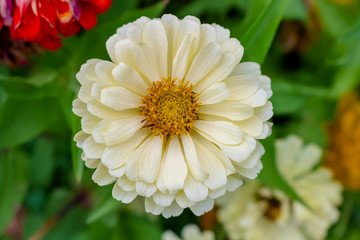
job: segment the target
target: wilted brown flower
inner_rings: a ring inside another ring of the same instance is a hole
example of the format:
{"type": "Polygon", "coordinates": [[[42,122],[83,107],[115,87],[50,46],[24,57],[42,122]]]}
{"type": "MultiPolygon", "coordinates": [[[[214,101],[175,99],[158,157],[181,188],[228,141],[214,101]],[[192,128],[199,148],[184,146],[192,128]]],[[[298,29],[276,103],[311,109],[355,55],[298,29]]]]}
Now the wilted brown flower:
{"type": "Polygon", "coordinates": [[[334,177],[342,183],[347,189],[355,191],[360,190],[360,138],[359,140],[360,132],[360,101],[358,93],[353,92],[346,95],[340,100],[337,114],[335,119],[329,129],[329,146],[326,155],[326,160],[325,164],[333,171],[334,177]]]}

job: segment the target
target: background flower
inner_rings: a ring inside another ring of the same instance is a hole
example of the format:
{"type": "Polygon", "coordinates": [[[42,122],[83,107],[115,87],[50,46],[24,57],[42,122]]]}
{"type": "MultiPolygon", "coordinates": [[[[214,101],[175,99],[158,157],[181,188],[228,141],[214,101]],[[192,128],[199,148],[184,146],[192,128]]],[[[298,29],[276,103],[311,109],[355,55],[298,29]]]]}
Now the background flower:
{"type": "Polygon", "coordinates": [[[222,195],[228,190],[232,191],[241,185],[243,177],[254,179],[262,168],[260,157],[265,151],[257,139],[265,138],[270,134],[271,124],[266,122],[272,115],[272,105],[267,99],[271,96],[270,79],[261,74],[259,65],[255,63],[239,63],[243,53],[243,48],[237,40],[229,37],[229,31],[217,25],[201,24],[197,18],[188,16],[181,21],[172,15],[165,15],[160,19],[151,20],[143,17],[118,29],[116,34],[107,41],[107,48],[112,62],[94,59],[83,65],[77,77],[82,86],[79,93],[79,98],[73,102],[73,111],[82,118],[82,130],[75,136],[78,146],[84,149],[83,157],[87,166],[96,169],[92,179],[100,185],[106,185],[116,180],[113,190],[113,196],[125,203],[129,203],[138,195],[145,197],[146,211],[155,214],[162,214],[166,217],[179,215],[184,208],[190,208],[197,216],[213,208],[214,199],[222,195]]]}
{"type": "Polygon", "coordinates": [[[215,236],[213,232],[209,231],[200,232],[200,230],[197,225],[193,224],[189,225],[186,225],[183,229],[181,233],[181,237],[183,238],[180,238],[175,234],[171,231],[167,230],[169,231],[164,232],[162,236],[162,240],[182,240],[180,239],[187,240],[215,240],[215,236]]]}
{"type": "Polygon", "coordinates": [[[328,228],[338,219],[339,215],[337,207],[342,201],[341,188],[339,184],[333,180],[330,171],[322,167],[312,170],[318,164],[321,154],[321,150],[318,146],[311,144],[304,147],[302,141],[299,137],[292,135],[283,140],[277,140],[276,145],[276,155],[277,165],[280,171],[289,183],[310,208],[308,208],[301,203],[286,196],[283,192],[266,187],[258,182],[248,182],[240,189],[231,195],[226,196],[220,201],[219,220],[223,223],[225,228],[228,232],[231,239],[249,239],[253,240],[257,239],[261,240],[272,239],[325,239],[328,228]]]}

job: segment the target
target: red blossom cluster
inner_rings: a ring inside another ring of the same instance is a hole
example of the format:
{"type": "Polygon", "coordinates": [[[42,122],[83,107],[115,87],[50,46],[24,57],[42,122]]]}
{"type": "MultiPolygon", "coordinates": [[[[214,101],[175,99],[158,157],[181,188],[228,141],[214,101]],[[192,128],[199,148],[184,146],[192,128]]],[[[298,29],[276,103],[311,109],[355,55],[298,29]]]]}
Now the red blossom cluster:
{"type": "Polygon", "coordinates": [[[61,46],[61,35],[68,36],[72,35],[80,31],[81,27],[87,30],[95,26],[97,21],[97,14],[104,12],[110,7],[112,0],[0,0],[0,30],[4,27],[10,28],[11,37],[15,39],[38,43],[46,49],[55,50],[61,46]]]}

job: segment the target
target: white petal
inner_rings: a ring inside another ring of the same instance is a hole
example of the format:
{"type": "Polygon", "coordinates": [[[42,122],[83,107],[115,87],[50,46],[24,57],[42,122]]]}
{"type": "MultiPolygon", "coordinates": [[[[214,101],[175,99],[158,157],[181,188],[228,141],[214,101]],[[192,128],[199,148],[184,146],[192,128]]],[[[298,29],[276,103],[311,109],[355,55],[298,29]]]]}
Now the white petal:
{"type": "Polygon", "coordinates": [[[134,60],[139,71],[151,82],[155,82],[160,80],[162,76],[160,74],[157,70],[156,63],[156,59],[153,54],[151,49],[147,44],[139,42],[136,42],[134,48],[134,60]]]}
{"type": "Polygon", "coordinates": [[[270,136],[272,132],[272,128],[271,130],[273,123],[267,122],[265,122],[263,126],[263,130],[259,137],[256,138],[260,139],[264,139],[270,136]]]}
{"type": "Polygon", "coordinates": [[[214,42],[207,44],[203,49],[200,50],[200,51],[195,57],[190,68],[188,73],[185,78],[185,81],[189,81],[194,85],[201,79],[214,69],[213,68],[217,65],[220,60],[222,56],[222,50],[220,45],[214,42]]]}
{"type": "Polygon", "coordinates": [[[121,113],[106,106],[95,100],[93,100],[87,103],[87,110],[92,114],[100,118],[106,119],[109,118],[115,118],[121,115],[121,113]]]}
{"type": "Polygon", "coordinates": [[[170,206],[166,207],[165,208],[162,213],[162,215],[166,218],[179,216],[183,211],[183,208],[180,207],[176,202],[177,201],[173,201],[173,202],[170,206]]]}
{"type": "Polygon", "coordinates": [[[157,188],[155,184],[150,184],[142,182],[136,182],[136,193],[141,196],[146,197],[150,197],[156,192],[157,188]]]}
{"type": "Polygon", "coordinates": [[[221,43],[222,48],[224,53],[229,52],[233,53],[236,57],[238,61],[237,61],[238,63],[241,59],[243,55],[244,51],[244,47],[240,44],[239,40],[238,40],[234,38],[229,38],[231,39],[227,39],[221,43]]]}
{"type": "Polygon", "coordinates": [[[121,143],[113,146],[108,146],[103,153],[102,158],[102,163],[110,169],[114,169],[123,166],[126,162],[128,158],[128,154],[132,152],[143,140],[146,136],[145,131],[138,131],[127,141],[121,143]]]}
{"type": "Polygon", "coordinates": [[[183,191],[180,191],[176,194],[175,199],[176,201],[181,208],[187,208],[194,205],[194,202],[190,201],[187,197],[183,191]]]}
{"type": "Polygon", "coordinates": [[[261,135],[263,128],[263,121],[262,121],[256,116],[254,116],[250,118],[249,119],[237,122],[236,125],[250,136],[257,137],[261,135]]]}
{"type": "Polygon", "coordinates": [[[72,103],[73,108],[72,109],[72,110],[77,116],[82,117],[83,117],[89,114],[88,109],[87,111],[86,103],[85,103],[78,98],[76,98],[72,103]]]}
{"type": "Polygon", "coordinates": [[[137,42],[142,41],[142,29],[139,27],[134,25],[130,25],[125,31],[125,33],[128,38],[134,42],[137,42]]]}
{"type": "Polygon", "coordinates": [[[255,148],[256,143],[254,139],[252,138],[248,138],[249,140],[244,139],[240,144],[235,145],[231,145],[217,144],[226,155],[228,157],[232,160],[236,162],[241,162],[247,159],[255,148]]]}
{"type": "Polygon", "coordinates": [[[93,169],[98,167],[100,163],[100,159],[86,159],[85,162],[85,166],[88,168],[93,169]]]}
{"type": "Polygon", "coordinates": [[[265,104],[267,101],[267,95],[266,91],[260,88],[254,93],[254,94],[249,97],[245,99],[241,100],[242,103],[247,104],[253,107],[257,107],[265,105],[265,104]]]}
{"type": "Polygon", "coordinates": [[[115,178],[108,173],[108,169],[102,164],[100,163],[96,169],[92,176],[92,178],[94,182],[101,186],[107,185],[114,182],[115,180],[115,178]]]}
{"type": "Polygon", "coordinates": [[[262,75],[258,78],[260,78],[260,87],[265,90],[267,94],[267,98],[270,98],[272,96],[272,92],[270,84],[271,81],[270,78],[264,75],[262,75]]]}
{"type": "Polygon", "coordinates": [[[255,179],[262,168],[262,164],[260,160],[259,159],[255,167],[253,168],[243,168],[236,165],[235,166],[237,173],[249,179],[255,179]]]}
{"type": "Polygon", "coordinates": [[[226,187],[228,191],[232,192],[239,188],[243,183],[243,180],[240,178],[235,176],[235,175],[232,175],[228,176],[228,178],[226,187]]]}
{"type": "Polygon", "coordinates": [[[85,84],[91,82],[96,82],[100,81],[95,72],[95,65],[102,60],[98,59],[91,59],[86,62],[86,63],[82,65],[80,70],[77,74],[76,77],[78,81],[82,84],[85,84]]]}
{"type": "Polygon", "coordinates": [[[237,165],[242,167],[245,168],[251,168],[255,167],[255,166],[259,160],[262,154],[260,154],[259,147],[260,143],[257,143],[257,147],[250,155],[246,160],[239,163],[236,163],[237,165]]]}
{"type": "Polygon", "coordinates": [[[260,66],[258,63],[254,62],[242,62],[237,66],[231,74],[231,76],[238,75],[244,75],[248,74],[259,75],[261,74],[260,67],[260,66]]]}
{"type": "Polygon", "coordinates": [[[93,98],[99,101],[100,101],[101,93],[101,91],[105,88],[114,86],[112,85],[114,84],[110,84],[106,82],[98,82],[93,84],[91,89],[91,93],[90,93],[93,98]]]}
{"type": "Polygon", "coordinates": [[[124,191],[124,190],[120,188],[118,184],[114,184],[114,186],[112,192],[112,196],[116,199],[124,203],[129,203],[133,201],[136,197],[137,195],[135,191],[124,191]]]}
{"type": "MultiPolygon", "coordinates": [[[[82,130],[86,133],[91,134],[93,129],[101,120],[101,119],[94,116],[90,114],[89,114],[85,116],[81,119],[81,126],[82,130]]],[[[95,140],[96,142],[96,138],[94,138],[95,140]]]]}
{"type": "Polygon", "coordinates": [[[201,92],[213,84],[221,81],[225,79],[232,71],[239,61],[238,60],[233,53],[229,52],[225,52],[222,56],[219,62],[215,65],[213,67],[208,73],[205,78],[204,78],[200,81],[194,86],[194,91],[197,92],[201,92]]]}
{"type": "Polygon", "coordinates": [[[227,86],[224,82],[220,82],[222,83],[217,83],[212,85],[208,88],[205,89],[199,96],[199,102],[201,103],[201,107],[202,105],[218,103],[223,101],[229,96],[230,92],[227,86]]]}
{"type": "Polygon", "coordinates": [[[95,67],[95,71],[97,75],[102,82],[113,83],[114,83],[113,77],[111,73],[115,66],[117,66],[113,63],[108,61],[106,61],[103,60],[98,63],[97,63],[95,67]]]}
{"type": "Polygon", "coordinates": [[[184,151],[186,160],[188,166],[192,176],[198,181],[203,182],[208,176],[208,174],[201,168],[194,143],[190,135],[182,135],[181,138],[184,151]]]}
{"type": "Polygon", "coordinates": [[[113,176],[118,178],[122,177],[125,173],[125,166],[122,166],[122,167],[114,169],[109,169],[109,174],[113,176]]]}
{"type": "Polygon", "coordinates": [[[197,131],[203,136],[211,141],[216,141],[225,144],[237,144],[241,142],[242,140],[243,135],[241,129],[229,122],[221,121],[206,121],[198,120],[194,122],[194,126],[197,131]]]}
{"type": "Polygon", "coordinates": [[[217,24],[210,24],[215,28],[216,32],[216,41],[218,42],[222,42],[228,39],[229,39],[230,35],[230,33],[229,29],[227,29],[217,24]]]}
{"type": "Polygon", "coordinates": [[[175,233],[170,230],[165,231],[162,235],[162,240],[181,240],[175,233]]]}
{"type": "Polygon", "coordinates": [[[136,117],[114,121],[110,123],[107,129],[108,130],[103,133],[106,145],[114,145],[123,142],[127,140],[145,124],[144,122],[141,122],[144,118],[141,116],[138,117],[136,117]]]}
{"type": "Polygon", "coordinates": [[[168,73],[172,75],[172,70],[173,62],[172,62],[177,50],[177,47],[174,51],[174,35],[176,30],[177,30],[179,23],[180,22],[176,16],[169,14],[164,14],[161,18],[160,22],[161,21],[166,31],[168,43],[168,61],[167,63],[168,73]]]}
{"type": "Polygon", "coordinates": [[[226,172],[224,167],[221,161],[216,156],[206,149],[206,148],[196,141],[194,141],[197,150],[199,154],[198,155],[202,168],[208,173],[209,173],[209,177],[205,182],[206,186],[207,186],[212,190],[214,190],[219,188],[225,185],[227,180],[226,176],[226,172]]]}
{"type": "Polygon", "coordinates": [[[245,104],[244,104],[237,102],[224,101],[219,103],[202,106],[200,107],[199,112],[203,114],[206,114],[218,116],[227,118],[231,120],[238,121],[247,119],[251,117],[254,113],[254,112],[253,108],[245,104]]]}
{"type": "Polygon", "coordinates": [[[105,105],[116,110],[123,110],[129,108],[138,108],[140,104],[141,98],[142,97],[122,87],[109,87],[102,90],[101,93],[100,101],[105,105]]]}
{"type": "Polygon", "coordinates": [[[101,144],[95,142],[92,136],[89,136],[83,143],[83,150],[87,158],[92,158],[96,159],[97,158],[101,158],[101,156],[105,148],[105,145],[101,144]]]}
{"type": "Polygon", "coordinates": [[[221,196],[225,194],[226,190],[226,186],[224,186],[220,188],[213,191],[214,190],[209,190],[208,196],[211,198],[215,199],[220,197],[221,196]]]}
{"type": "Polygon", "coordinates": [[[172,69],[173,69],[172,74],[173,78],[183,79],[186,73],[191,62],[190,56],[190,52],[195,41],[195,40],[194,36],[188,35],[186,35],[183,40],[174,58],[172,69]]]}
{"type": "Polygon", "coordinates": [[[120,187],[125,191],[130,191],[135,190],[136,186],[136,183],[132,181],[128,181],[130,180],[125,176],[121,176],[123,177],[119,177],[116,183],[120,187]]]}
{"type": "Polygon", "coordinates": [[[216,40],[216,31],[214,27],[209,24],[201,24],[200,29],[199,49],[200,51],[201,49],[201,48],[205,46],[211,42],[215,42],[216,40]]]}
{"type": "Polygon", "coordinates": [[[183,155],[178,137],[174,137],[170,142],[167,150],[164,167],[163,175],[164,183],[166,187],[170,192],[170,193],[174,193],[179,190],[183,188],[184,182],[188,172],[188,169],[183,155]]]}
{"type": "Polygon", "coordinates": [[[208,189],[206,185],[193,179],[190,174],[188,176],[185,181],[184,187],[184,191],[189,200],[194,202],[198,202],[204,200],[205,200],[208,195],[208,189]]]}
{"type": "Polygon", "coordinates": [[[91,90],[93,85],[94,84],[90,82],[86,82],[80,87],[78,95],[79,99],[84,102],[87,103],[92,100],[93,100],[93,97],[91,95],[91,90]]]}
{"type": "Polygon", "coordinates": [[[321,157],[322,153],[322,152],[321,148],[314,144],[309,144],[302,149],[298,156],[296,167],[297,172],[302,173],[309,171],[318,163],[321,157]]]}
{"type": "Polygon", "coordinates": [[[168,193],[164,193],[157,191],[152,197],[155,203],[160,206],[162,207],[166,207],[171,205],[171,204],[174,200],[174,195],[168,193]]]}
{"type": "Polygon", "coordinates": [[[164,77],[168,77],[167,66],[167,57],[168,43],[166,33],[164,28],[160,20],[157,19],[148,21],[145,25],[142,36],[145,43],[151,48],[154,55],[156,65],[159,76],[164,77]]]}
{"type": "Polygon", "coordinates": [[[242,100],[247,98],[254,94],[259,88],[260,84],[260,82],[259,78],[255,75],[236,75],[226,79],[226,83],[230,91],[230,96],[229,94],[228,100],[242,100]]]}
{"type": "Polygon", "coordinates": [[[134,44],[130,39],[124,39],[117,42],[116,41],[115,48],[115,53],[116,61],[113,61],[117,63],[123,62],[128,65],[130,66],[134,65],[134,58],[133,54],[134,44]]]}
{"type": "Polygon", "coordinates": [[[173,57],[175,57],[175,54],[179,48],[184,39],[187,35],[191,35],[195,40],[193,47],[195,49],[197,48],[200,31],[200,25],[198,22],[191,19],[183,19],[179,21],[179,24],[177,24],[173,39],[173,57]]]}
{"type": "Polygon", "coordinates": [[[199,216],[209,211],[213,208],[214,204],[214,199],[210,198],[207,198],[207,199],[201,202],[196,203],[194,206],[190,207],[191,211],[197,216],[199,216]]]}
{"type": "Polygon", "coordinates": [[[145,141],[142,145],[142,149],[140,154],[139,157],[139,176],[140,180],[141,180],[148,183],[153,183],[156,179],[158,175],[160,169],[160,165],[162,157],[163,143],[163,139],[158,136],[154,136],[145,141]]]}
{"type": "Polygon", "coordinates": [[[226,175],[233,174],[235,171],[235,169],[233,165],[229,159],[224,153],[224,152],[219,149],[218,146],[214,145],[217,144],[217,145],[220,143],[212,143],[206,139],[198,135],[196,135],[196,140],[207,150],[208,150],[210,154],[214,155],[222,164],[225,167],[226,175]]]}
{"type": "Polygon", "coordinates": [[[124,63],[121,62],[113,69],[112,74],[116,83],[120,85],[122,87],[124,87],[134,92],[143,96],[146,95],[146,90],[148,87],[147,83],[143,80],[139,74],[132,68],[124,63]]]}
{"type": "Polygon", "coordinates": [[[77,144],[76,145],[77,147],[82,148],[83,144],[83,143],[89,135],[82,131],[79,131],[79,132],[75,134],[74,139],[74,140],[77,144]]]}
{"type": "Polygon", "coordinates": [[[272,103],[268,101],[264,106],[259,107],[255,108],[255,113],[262,121],[266,121],[270,119],[273,115],[273,107],[272,103]]]}
{"type": "Polygon", "coordinates": [[[112,61],[112,62],[117,63],[117,60],[115,52],[115,46],[118,41],[122,40],[122,39],[119,35],[115,34],[109,38],[106,42],[106,48],[109,55],[112,61]]]}
{"type": "Polygon", "coordinates": [[[151,213],[155,215],[159,215],[164,209],[165,208],[158,205],[154,202],[152,198],[146,198],[145,201],[145,209],[147,213],[151,213]]]}

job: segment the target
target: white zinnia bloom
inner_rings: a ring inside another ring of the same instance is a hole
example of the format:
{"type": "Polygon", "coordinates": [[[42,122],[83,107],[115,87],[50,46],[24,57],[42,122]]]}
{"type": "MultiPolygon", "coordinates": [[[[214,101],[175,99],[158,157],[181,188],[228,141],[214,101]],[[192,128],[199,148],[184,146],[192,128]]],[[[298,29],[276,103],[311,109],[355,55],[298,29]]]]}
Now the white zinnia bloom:
{"type": "Polygon", "coordinates": [[[163,233],[162,238],[162,240],[215,240],[215,234],[212,232],[208,230],[203,232],[201,232],[198,226],[194,224],[189,224],[184,227],[181,232],[181,237],[183,238],[180,238],[173,232],[169,230],[163,233]]]}
{"type": "Polygon", "coordinates": [[[338,220],[339,214],[337,207],[342,202],[341,188],[340,184],[334,181],[329,170],[323,167],[313,169],[318,163],[321,156],[321,149],[314,144],[310,144],[304,147],[301,139],[296,136],[289,136],[288,138],[276,141],[276,158],[278,167],[281,173],[298,194],[309,206],[313,210],[310,210],[297,201],[292,200],[280,191],[267,188],[257,181],[247,182],[243,187],[219,200],[220,207],[219,214],[219,219],[223,224],[231,239],[235,240],[305,240],[309,239],[318,240],[325,238],[329,227],[338,220]]]}
{"type": "Polygon", "coordinates": [[[227,190],[232,191],[241,186],[243,177],[254,179],[262,168],[260,158],[264,152],[262,145],[256,140],[267,137],[271,130],[271,123],[266,121],[273,115],[272,105],[268,100],[272,93],[269,78],[261,74],[259,64],[248,62],[239,64],[243,54],[243,48],[238,40],[229,37],[230,31],[218,25],[201,24],[198,18],[188,16],[181,20],[172,15],[165,15],[160,19],[150,19],[143,17],[118,29],[116,34],[111,37],[106,44],[111,61],[92,59],[82,66],[77,78],[81,85],[78,97],[73,103],[73,112],[81,117],[82,129],[74,138],[78,147],[83,149],[83,159],[87,167],[96,169],[92,178],[99,186],[114,183],[113,196],[124,203],[129,203],[139,195],[144,197],[146,211],[167,217],[180,215],[184,208],[190,208],[197,216],[213,208],[214,199],[224,194],[227,190]]]}

